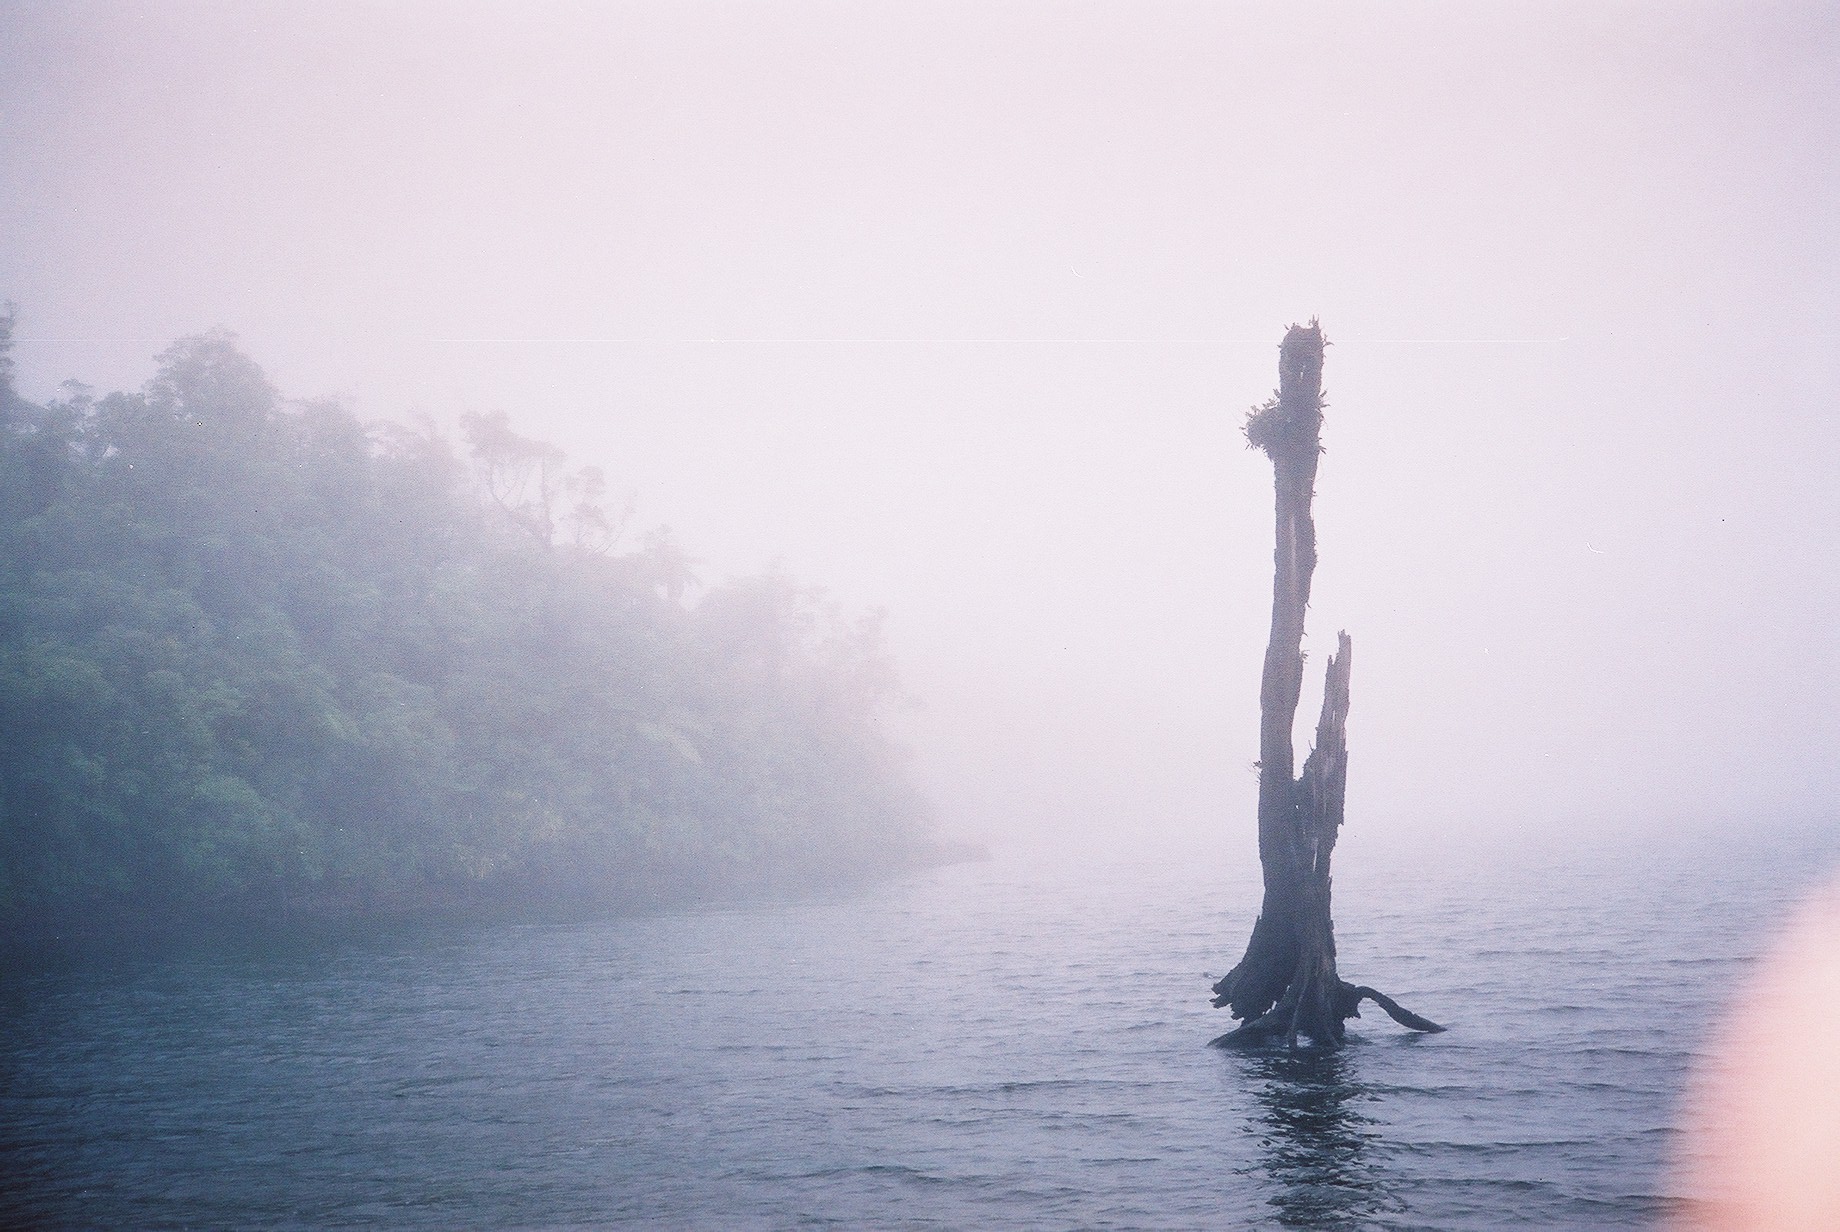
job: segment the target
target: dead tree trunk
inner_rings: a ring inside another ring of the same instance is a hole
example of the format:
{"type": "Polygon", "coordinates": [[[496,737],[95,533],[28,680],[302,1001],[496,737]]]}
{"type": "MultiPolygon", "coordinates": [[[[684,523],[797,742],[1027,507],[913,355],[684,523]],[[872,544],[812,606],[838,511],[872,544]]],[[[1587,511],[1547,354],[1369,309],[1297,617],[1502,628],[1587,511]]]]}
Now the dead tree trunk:
{"type": "Polygon", "coordinates": [[[1302,637],[1317,554],[1311,505],[1321,446],[1323,335],[1316,321],[1289,329],[1280,347],[1280,387],[1276,397],[1249,415],[1245,428],[1249,444],[1265,452],[1275,466],[1276,540],[1272,625],[1262,676],[1257,840],[1265,884],[1261,912],[1240,964],[1213,986],[1215,1007],[1227,1006],[1242,1025],[1212,1042],[1219,1047],[1283,1037],[1293,1048],[1301,1035],[1332,1048],[1343,1040],[1345,1019],[1359,1016],[1359,1002],[1370,998],[1397,1021],[1413,1030],[1437,1032],[1441,1027],[1406,1010],[1373,989],[1344,982],[1337,972],[1330,901],[1332,853],[1343,817],[1347,764],[1345,726],[1349,705],[1352,642],[1344,631],[1329,662],[1315,744],[1299,774],[1294,773],[1292,734],[1303,679],[1302,637]]]}

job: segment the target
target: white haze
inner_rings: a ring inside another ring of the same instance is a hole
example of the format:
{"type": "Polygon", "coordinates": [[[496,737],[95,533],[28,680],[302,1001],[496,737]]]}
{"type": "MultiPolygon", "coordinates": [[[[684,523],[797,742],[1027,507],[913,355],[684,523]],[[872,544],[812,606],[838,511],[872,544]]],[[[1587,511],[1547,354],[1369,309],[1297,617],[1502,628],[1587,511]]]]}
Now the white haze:
{"type": "Polygon", "coordinates": [[[1355,636],[1350,830],[1413,839],[1737,823],[1827,815],[1840,780],[1840,512],[1835,220],[1840,217],[1840,23],[1827,5],[626,4],[21,4],[0,5],[0,295],[18,303],[22,392],[45,399],[64,378],[133,389],[170,338],[223,325],[292,394],[340,393],[371,418],[498,408],[635,494],[640,525],[668,524],[711,579],[780,564],[856,609],[886,606],[893,649],[920,707],[907,722],[947,833],[995,838],[1065,832],[1151,837],[1205,828],[1250,843],[1258,672],[1270,605],[1270,470],[1237,433],[1244,411],[1270,391],[1283,326],[1319,314],[1330,337],[1313,667],[1340,627],[1355,636]]]}

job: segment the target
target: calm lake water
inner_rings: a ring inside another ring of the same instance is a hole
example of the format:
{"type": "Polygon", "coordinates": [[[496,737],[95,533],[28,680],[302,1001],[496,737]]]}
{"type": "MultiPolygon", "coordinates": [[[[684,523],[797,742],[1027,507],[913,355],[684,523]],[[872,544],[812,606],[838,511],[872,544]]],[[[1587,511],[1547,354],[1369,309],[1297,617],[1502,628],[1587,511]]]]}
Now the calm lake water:
{"type": "Polygon", "coordinates": [[[1757,845],[1678,839],[1660,854],[1632,845],[1487,858],[1365,849],[1352,831],[1343,842],[1336,893],[1342,971],[1451,1026],[1444,1036],[1413,1036],[1370,1009],[1335,1056],[1244,1055],[1202,1046],[1231,1022],[1207,1005],[1207,983],[1237,958],[1256,908],[1256,867],[1228,862],[1229,835],[1214,844],[1131,852],[1073,849],[936,870],[848,899],[553,925],[513,925],[282,948],[222,948],[9,973],[0,987],[0,1223],[58,1226],[733,1227],[1633,1227],[1650,1225],[1669,1199],[1664,1168],[1686,1072],[1731,984],[1812,878],[1840,863],[1832,830],[1780,831],[1757,845]]]}

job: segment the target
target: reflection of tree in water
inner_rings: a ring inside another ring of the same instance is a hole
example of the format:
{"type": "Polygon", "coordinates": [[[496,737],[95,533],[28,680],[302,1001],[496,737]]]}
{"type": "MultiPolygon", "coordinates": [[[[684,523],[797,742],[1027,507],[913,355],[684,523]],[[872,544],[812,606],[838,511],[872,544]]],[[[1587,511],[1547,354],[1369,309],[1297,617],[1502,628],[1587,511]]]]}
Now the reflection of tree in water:
{"type": "Polygon", "coordinates": [[[1330,1228],[1359,1226],[1377,1214],[1400,1211],[1398,1200],[1388,1192],[1375,1141],[1374,1121],[1354,1107],[1366,1093],[1355,1077],[1356,1065],[1346,1050],[1311,1050],[1300,1052],[1260,1052],[1243,1057],[1262,1116],[1253,1129],[1258,1133],[1267,1175],[1280,1187],[1270,1203],[1278,1210],[1278,1222],[1285,1227],[1330,1228]]]}

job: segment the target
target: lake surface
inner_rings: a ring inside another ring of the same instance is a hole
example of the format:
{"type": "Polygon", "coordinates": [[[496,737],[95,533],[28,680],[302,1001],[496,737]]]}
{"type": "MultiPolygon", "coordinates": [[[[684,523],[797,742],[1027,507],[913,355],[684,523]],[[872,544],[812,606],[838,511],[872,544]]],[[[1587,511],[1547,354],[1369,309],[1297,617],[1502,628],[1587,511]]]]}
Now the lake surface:
{"type": "Polygon", "coordinates": [[[1202,1046],[1232,1023],[1206,1003],[1208,982],[1237,960],[1256,910],[1256,866],[1228,862],[1231,841],[1125,852],[1078,848],[936,870],[851,898],[566,924],[497,926],[310,945],[221,947],[7,974],[0,988],[0,1223],[58,1226],[733,1227],[1635,1227],[1651,1225],[1670,1197],[1665,1166],[1686,1074],[1735,978],[1813,878],[1840,863],[1840,838],[1806,827],[1751,844],[1676,839],[1660,854],[1631,844],[1491,857],[1365,849],[1351,831],[1338,854],[1337,913],[1342,972],[1451,1027],[1439,1037],[1408,1034],[1369,1007],[1344,1051],[1329,1056],[1227,1053],[1202,1046]]]}

